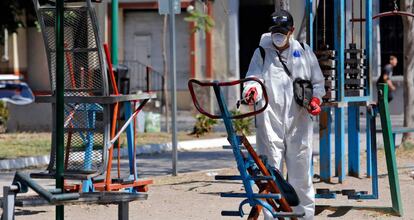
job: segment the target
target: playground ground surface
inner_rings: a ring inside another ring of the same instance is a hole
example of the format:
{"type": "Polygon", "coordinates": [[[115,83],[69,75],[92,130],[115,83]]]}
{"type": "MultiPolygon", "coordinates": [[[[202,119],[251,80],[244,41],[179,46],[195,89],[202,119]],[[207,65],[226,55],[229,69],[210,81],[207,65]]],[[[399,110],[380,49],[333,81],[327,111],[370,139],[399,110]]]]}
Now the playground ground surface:
{"type": "MultiPolygon", "coordinates": [[[[12,159],[22,157],[37,156],[50,155],[51,137],[51,133],[47,132],[39,132],[35,133],[25,132],[18,133],[4,133],[0,134],[0,160],[5,159],[12,159]]],[[[157,144],[169,142],[171,139],[171,134],[164,132],[157,132],[153,133],[140,133],[135,137],[137,137],[136,144],[139,146],[145,144],[157,144]]],[[[197,139],[194,135],[190,135],[190,132],[180,131],[178,134],[178,139],[181,141],[192,140],[197,140],[226,137],[226,134],[222,132],[209,133],[198,138],[197,139]]],[[[124,133],[121,137],[121,147],[126,147],[126,136],[124,133]]]]}
{"type": "MultiPolygon", "coordinates": [[[[234,182],[214,181],[214,175],[221,174],[237,174],[235,168],[225,168],[223,169],[213,169],[181,174],[177,177],[165,176],[166,175],[153,177],[155,184],[150,187],[149,199],[145,201],[134,202],[130,204],[130,219],[167,219],[171,220],[180,219],[241,219],[220,216],[221,210],[236,210],[240,201],[239,199],[219,198],[219,192],[240,192],[242,188],[241,184],[234,182]]],[[[369,201],[360,201],[348,200],[341,196],[336,200],[329,200],[317,199],[316,219],[414,219],[414,200],[412,196],[414,192],[414,180],[411,176],[414,169],[414,150],[408,150],[398,149],[397,152],[401,192],[404,206],[404,218],[399,218],[386,211],[391,203],[384,153],[381,149],[378,154],[379,162],[379,184],[380,196],[379,200],[369,201]]],[[[78,220],[87,219],[117,219],[117,206],[66,206],[65,211],[65,219],[74,219],[78,220]]],[[[361,178],[347,177],[343,185],[335,184],[336,178],[333,184],[318,183],[315,178],[315,188],[346,189],[353,188],[359,190],[370,190],[370,179],[364,178],[365,174],[363,169],[361,178]]],[[[17,220],[36,219],[54,219],[54,207],[39,207],[35,208],[16,208],[17,220]]],[[[9,181],[1,180],[0,185],[4,185],[9,181]]],[[[363,154],[360,161],[365,161],[363,154]]],[[[365,169],[365,164],[360,165],[365,169]]]]}

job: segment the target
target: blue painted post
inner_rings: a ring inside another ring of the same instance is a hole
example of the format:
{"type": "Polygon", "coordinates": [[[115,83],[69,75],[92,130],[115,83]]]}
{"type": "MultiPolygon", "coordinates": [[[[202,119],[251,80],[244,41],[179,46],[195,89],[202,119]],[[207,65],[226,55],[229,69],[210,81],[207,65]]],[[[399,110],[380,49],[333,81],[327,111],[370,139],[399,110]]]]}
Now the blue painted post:
{"type": "MultiPolygon", "coordinates": [[[[372,31],[365,31],[365,49],[367,70],[366,89],[365,93],[369,98],[369,100],[372,100],[372,90],[371,83],[372,77],[371,79],[372,71],[372,42],[373,36],[372,31]]],[[[365,9],[365,14],[366,19],[365,26],[365,30],[372,30],[373,22],[372,18],[373,10],[373,5],[372,0],[366,0],[365,3],[366,4],[365,9]]],[[[374,168],[372,167],[371,158],[373,154],[372,150],[368,150],[369,143],[369,124],[367,119],[367,176],[371,178],[371,174],[374,175],[372,172],[374,168]]],[[[375,139],[376,137],[376,129],[374,125],[374,129],[371,130],[370,133],[375,139]]],[[[375,120],[376,114],[375,109],[372,109],[371,117],[375,120]]],[[[373,126],[372,123],[370,126],[373,126]]],[[[368,112],[367,117],[368,119],[368,112]]],[[[376,158],[375,161],[376,164],[376,158]]]]}
{"type": "MultiPolygon", "coordinates": [[[[128,153],[129,161],[130,177],[128,178],[134,179],[134,175],[136,179],[137,177],[137,173],[135,172],[134,174],[134,169],[136,172],[136,160],[134,160],[134,157],[137,155],[134,155],[134,133],[133,124],[135,123],[130,123],[127,128],[126,131],[127,137],[128,153]]],[[[131,107],[131,103],[130,102],[126,102],[124,103],[125,113],[125,118],[130,118],[132,115],[131,107]]]]}
{"type": "Polygon", "coordinates": [[[370,159],[372,167],[370,165],[371,171],[370,169],[370,174],[372,171],[372,183],[373,197],[374,199],[378,199],[379,195],[378,186],[378,171],[377,156],[377,152],[376,131],[376,119],[377,109],[375,106],[372,110],[370,120],[370,132],[372,140],[371,139],[370,152],[371,152],[370,159]]]}
{"type": "Polygon", "coordinates": [[[350,176],[359,177],[360,171],[360,126],[359,121],[360,123],[359,107],[357,106],[351,106],[349,107],[348,108],[348,175],[350,176]]]}
{"type": "Polygon", "coordinates": [[[372,110],[367,109],[366,114],[366,157],[367,177],[371,177],[372,175],[372,162],[371,164],[372,156],[372,149],[371,144],[376,140],[372,140],[370,139],[376,138],[376,128],[374,123],[373,126],[373,130],[371,127],[372,127],[371,122],[373,120],[375,120],[375,111],[372,107],[372,110]],[[371,130],[372,129],[372,133],[371,130]]]}
{"type": "MultiPolygon", "coordinates": [[[[345,34],[345,16],[343,16],[345,13],[345,4],[344,0],[335,0],[334,3],[334,43],[334,47],[337,53],[337,62],[336,67],[338,83],[337,87],[338,89],[337,93],[339,102],[343,102],[345,97],[344,90],[344,84],[345,80],[344,76],[345,34]]],[[[345,168],[344,152],[345,148],[344,137],[345,131],[344,108],[339,107],[335,109],[335,175],[339,177],[339,182],[342,183],[345,177],[344,166],[345,168]]]]}
{"type": "Polygon", "coordinates": [[[312,49],[313,47],[313,0],[306,0],[306,11],[308,16],[307,17],[307,39],[306,39],[308,44],[312,49]]]}
{"type": "Polygon", "coordinates": [[[323,107],[320,117],[319,133],[320,137],[320,177],[321,181],[326,182],[330,182],[331,180],[331,156],[332,152],[331,147],[331,136],[330,138],[331,130],[332,119],[331,114],[331,108],[329,107],[323,107]]]}
{"type": "MultiPolygon", "coordinates": [[[[93,152],[94,140],[94,136],[93,132],[89,131],[87,133],[86,139],[86,143],[85,141],[86,146],[84,158],[84,169],[87,170],[92,168],[92,160],[93,152]]],[[[93,109],[89,109],[90,105],[84,108],[87,112],[87,118],[88,128],[91,129],[95,129],[96,113],[93,109]]],[[[82,182],[82,192],[88,192],[93,191],[93,185],[91,180],[85,180],[83,181],[82,182]]]]}
{"type": "Polygon", "coordinates": [[[345,173],[344,169],[345,167],[345,163],[344,154],[345,150],[344,135],[345,131],[344,116],[345,118],[344,109],[342,108],[336,108],[335,111],[335,176],[337,176],[340,183],[342,183],[345,177],[345,173]]]}
{"type": "Polygon", "coordinates": [[[372,30],[373,23],[372,16],[373,18],[372,12],[373,8],[372,7],[372,0],[365,0],[366,4],[365,9],[365,18],[366,16],[365,30],[369,30],[370,31],[365,31],[365,44],[366,50],[365,48],[367,71],[366,77],[367,75],[366,83],[366,87],[365,92],[367,97],[368,95],[370,101],[371,99],[372,101],[372,90],[371,83],[372,77],[371,79],[372,73],[372,41],[373,37],[372,30]]]}

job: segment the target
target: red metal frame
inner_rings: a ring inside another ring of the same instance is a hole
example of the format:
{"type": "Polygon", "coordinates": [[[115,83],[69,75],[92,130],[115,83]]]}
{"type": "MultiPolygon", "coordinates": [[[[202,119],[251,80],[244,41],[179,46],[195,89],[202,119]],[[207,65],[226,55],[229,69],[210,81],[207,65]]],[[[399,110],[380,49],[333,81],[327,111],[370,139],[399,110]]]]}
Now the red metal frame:
{"type": "MultiPolygon", "coordinates": [[[[413,17],[414,19],[414,14],[412,13],[401,11],[393,10],[395,11],[391,11],[380,13],[374,16],[373,17],[374,20],[379,18],[391,16],[402,16],[413,17]]],[[[356,18],[349,21],[354,22],[364,22],[367,20],[364,18],[356,18]]]]}
{"type": "Polygon", "coordinates": [[[261,108],[255,111],[239,115],[233,116],[232,115],[231,119],[239,119],[256,115],[263,112],[267,107],[268,105],[268,96],[265,87],[264,83],[257,78],[253,77],[243,79],[234,81],[225,82],[211,81],[201,81],[194,79],[189,80],[188,85],[189,90],[194,104],[197,110],[202,114],[214,119],[219,119],[223,117],[220,115],[214,115],[209,113],[202,108],[199,103],[195,94],[193,84],[196,84],[202,87],[211,87],[215,85],[222,86],[232,86],[240,84],[247,82],[252,81],[259,83],[262,88],[263,93],[263,97],[265,101],[265,105],[261,108]]]}
{"type": "Polygon", "coordinates": [[[403,16],[414,17],[414,14],[407,12],[402,11],[398,11],[394,10],[394,11],[385,12],[378,14],[374,16],[373,15],[373,19],[382,18],[380,17],[395,16],[403,16]]]}

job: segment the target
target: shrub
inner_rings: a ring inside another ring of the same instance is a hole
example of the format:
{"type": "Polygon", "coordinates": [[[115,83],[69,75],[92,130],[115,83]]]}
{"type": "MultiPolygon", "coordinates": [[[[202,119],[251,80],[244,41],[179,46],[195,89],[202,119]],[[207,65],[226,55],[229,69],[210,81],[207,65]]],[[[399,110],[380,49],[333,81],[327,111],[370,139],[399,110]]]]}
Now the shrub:
{"type": "Polygon", "coordinates": [[[196,117],[197,121],[196,121],[195,125],[191,134],[194,135],[196,135],[198,137],[206,134],[212,131],[213,126],[217,124],[217,120],[213,119],[201,114],[198,114],[196,117]]]}
{"type": "MultiPolygon", "coordinates": [[[[251,128],[253,117],[247,117],[249,118],[235,119],[233,121],[233,125],[235,130],[237,134],[251,135],[252,134],[252,130],[251,128]]],[[[231,113],[233,116],[238,115],[239,115],[242,113],[238,110],[232,110],[231,113]]]]}
{"type": "Polygon", "coordinates": [[[0,101],[0,133],[3,133],[6,129],[6,125],[9,115],[9,114],[6,103],[2,101],[0,101]]]}

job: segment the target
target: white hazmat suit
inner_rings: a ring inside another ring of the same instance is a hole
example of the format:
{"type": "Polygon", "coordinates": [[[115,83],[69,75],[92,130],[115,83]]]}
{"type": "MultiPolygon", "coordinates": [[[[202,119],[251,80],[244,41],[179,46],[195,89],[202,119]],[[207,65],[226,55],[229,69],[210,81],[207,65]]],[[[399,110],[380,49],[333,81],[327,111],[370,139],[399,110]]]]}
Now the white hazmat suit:
{"type": "MultiPolygon", "coordinates": [[[[265,58],[264,63],[259,49],[256,49],[253,56],[247,73],[247,77],[256,77],[260,79],[264,82],[269,99],[269,105],[265,111],[257,116],[257,145],[259,154],[267,156],[269,164],[276,168],[281,169],[282,159],[285,159],[288,172],[288,181],[294,188],[297,193],[300,200],[300,205],[292,208],[296,212],[305,212],[305,219],[313,219],[315,206],[314,203],[314,192],[310,170],[312,151],[313,125],[311,116],[305,108],[299,106],[294,100],[293,87],[293,80],[298,77],[311,81],[313,85],[313,96],[321,99],[325,94],[324,83],[324,79],[316,57],[311,49],[308,45],[304,44],[304,49],[300,43],[291,37],[289,41],[290,46],[281,53],[282,59],[292,74],[291,78],[286,74],[282,65],[277,55],[276,50],[272,43],[271,33],[262,34],[260,44],[265,50],[265,58]]],[[[245,84],[243,98],[251,87],[256,87],[258,94],[257,99],[261,100],[262,92],[259,83],[249,82],[245,84]]],[[[270,213],[265,212],[265,219],[273,219],[270,213]]],[[[258,102],[258,106],[263,105],[263,100],[258,102]]]]}

